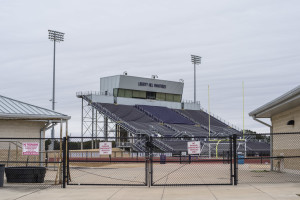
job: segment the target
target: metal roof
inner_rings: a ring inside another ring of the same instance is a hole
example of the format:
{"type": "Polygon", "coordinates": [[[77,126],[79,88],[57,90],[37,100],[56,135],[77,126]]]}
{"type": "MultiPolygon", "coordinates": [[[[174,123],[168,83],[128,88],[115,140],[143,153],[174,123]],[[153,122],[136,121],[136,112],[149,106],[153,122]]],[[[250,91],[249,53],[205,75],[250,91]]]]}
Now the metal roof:
{"type": "Polygon", "coordinates": [[[65,119],[70,119],[71,117],[54,111],[33,105],[13,99],[0,95],[0,119],[37,119],[35,120],[43,119],[47,119],[52,120],[62,119],[67,120],[65,119]]]}
{"type": "Polygon", "coordinates": [[[261,118],[270,118],[274,115],[276,114],[295,107],[298,106],[300,106],[300,85],[275,99],[271,101],[256,109],[249,113],[249,115],[254,117],[261,118]]]}

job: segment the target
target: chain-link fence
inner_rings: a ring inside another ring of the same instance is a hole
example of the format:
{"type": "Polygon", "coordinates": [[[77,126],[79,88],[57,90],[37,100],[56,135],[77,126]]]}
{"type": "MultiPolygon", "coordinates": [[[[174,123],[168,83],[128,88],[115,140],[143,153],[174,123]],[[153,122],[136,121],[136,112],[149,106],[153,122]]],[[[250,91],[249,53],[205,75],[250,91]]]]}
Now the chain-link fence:
{"type": "Polygon", "coordinates": [[[77,138],[73,137],[68,139],[68,156],[69,154],[68,163],[68,185],[133,185],[135,186],[147,184],[147,152],[143,151],[138,151],[145,146],[145,139],[131,137],[123,138],[100,138],[102,137],[94,138],[89,137],[83,138],[77,138]]]}
{"type": "Polygon", "coordinates": [[[33,187],[41,187],[73,185],[113,185],[132,186],[205,185],[225,185],[243,183],[273,183],[300,182],[300,133],[273,133],[275,134],[236,135],[224,137],[151,137],[144,135],[137,137],[72,137],[60,139],[20,138],[0,138],[0,164],[5,165],[4,185],[8,187],[20,186],[33,187]]]}
{"type": "Polygon", "coordinates": [[[151,158],[151,185],[171,185],[227,185],[232,183],[232,166],[231,157],[232,153],[231,149],[232,143],[232,138],[228,137],[213,137],[209,138],[205,137],[174,137],[162,138],[156,137],[158,138],[151,138],[151,148],[150,152],[151,158]],[[162,153],[163,146],[167,150],[162,153]]]}
{"type": "Polygon", "coordinates": [[[300,182],[300,133],[275,133],[271,134],[263,134],[247,135],[247,139],[245,141],[246,146],[245,151],[238,151],[238,183],[275,183],[300,182]]]}
{"type": "Polygon", "coordinates": [[[0,138],[0,164],[4,164],[5,168],[4,185],[7,187],[21,186],[20,185],[28,187],[38,187],[61,186],[62,182],[62,140],[58,138],[53,139],[47,138],[0,138]]]}

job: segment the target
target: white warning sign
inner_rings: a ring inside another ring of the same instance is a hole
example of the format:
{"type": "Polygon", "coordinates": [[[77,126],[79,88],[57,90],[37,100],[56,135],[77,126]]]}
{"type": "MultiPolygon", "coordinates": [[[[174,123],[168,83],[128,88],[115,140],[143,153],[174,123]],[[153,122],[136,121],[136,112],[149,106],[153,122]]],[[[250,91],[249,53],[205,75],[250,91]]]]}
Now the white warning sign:
{"type": "Polygon", "coordinates": [[[22,155],[39,155],[39,143],[37,142],[26,142],[22,143],[22,155]]]}
{"type": "Polygon", "coordinates": [[[112,153],[112,142],[100,142],[99,145],[100,155],[111,155],[112,153]]]}
{"type": "Polygon", "coordinates": [[[191,141],[193,142],[188,142],[188,152],[189,156],[191,154],[200,154],[200,141],[191,141]]]}

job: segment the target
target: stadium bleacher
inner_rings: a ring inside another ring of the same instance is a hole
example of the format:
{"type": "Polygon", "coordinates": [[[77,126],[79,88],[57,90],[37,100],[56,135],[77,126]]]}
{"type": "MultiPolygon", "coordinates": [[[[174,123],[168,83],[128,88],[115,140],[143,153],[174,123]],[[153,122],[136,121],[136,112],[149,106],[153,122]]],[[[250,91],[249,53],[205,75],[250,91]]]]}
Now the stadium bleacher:
{"type": "Polygon", "coordinates": [[[157,106],[138,105],[137,106],[137,107],[146,113],[148,113],[153,116],[153,117],[158,119],[162,121],[160,122],[171,124],[180,124],[193,125],[195,124],[191,121],[178,114],[178,113],[169,108],[165,107],[157,106]]]}
{"type": "Polygon", "coordinates": [[[248,141],[247,144],[247,150],[248,152],[253,154],[260,153],[268,154],[270,150],[270,144],[264,142],[252,141],[248,141]]]}
{"type": "MultiPolygon", "coordinates": [[[[187,151],[187,141],[181,140],[183,136],[208,137],[208,114],[201,110],[174,110],[169,108],[158,106],[134,105],[136,106],[110,104],[104,103],[98,103],[109,112],[109,116],[115,116],[134,128],[134,130],[139,130],[153,136],[163,137],[167,139],[157,139],[153,141],[155,146],[163,151],[187,151]],[[168,138],[174,137],[171,139],[168,138]]],[[[229,136],[233,134],[242,135],[242,133],[237,130],[230,127],[226,124],[211,116],[211,136],[229,136]]],[[[248,141],[246,147],[248,152],[252,153],[259,152],[269,152],[270,145],[264,142],[248,141]]],[[[208,154],[209,150],[209,145],[216,145],[216,142],[202,142],[203,144],[202,153],[208,154]]],[[[225,142],[218,143],[218,151],[228,151],[229,147],[225,142]]],[[[135,150],[140,150],[145,148],[140,141],[133,145],[135,150]]],[[[239,151],[243,152],[245,147],[239,147],[239,151]]]]}

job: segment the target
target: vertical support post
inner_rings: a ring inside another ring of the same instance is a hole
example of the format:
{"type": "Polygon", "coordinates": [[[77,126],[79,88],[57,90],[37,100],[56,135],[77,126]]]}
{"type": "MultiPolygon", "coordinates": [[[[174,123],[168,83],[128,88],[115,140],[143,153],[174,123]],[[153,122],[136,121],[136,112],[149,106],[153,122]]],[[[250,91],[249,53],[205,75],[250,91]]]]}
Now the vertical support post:
{"type": "Polygon", "coordinates": [[[97,145],[98,141],[97,143],[98,137],[98,112],[96,109],[95,116],[96,114],[95,121],[96,119],[95,124],[95,138],[96,136],[95,142],[95,146],[94,144],[96,150],[98,147],[97,145]]]}
{"type": "Polygon", "coordinates": [[[223,164],[225,164],[225,154],[224,153],[225,151],[223,149],[223,156],[222,154],[223,164]]]}
{"type": "Polygon", "coordinates": [[[182,156],[181,158],[182,154],[182,151],[180,154],[180,165],[182,162],[182,156]]]}
{"type": "Polygon", "coordinates": [[[245,138],[244,143],[244,148],[245,146],[244,153],[245,151],[244,155],[244,158],[247,158],[247,146],[246,142],[247,142],[245,138]]]}
{"type": "Polygon", "coordinates": [[[211,158],[211,147],[210,143],[208,143],[209,149],[209,153],[208,151],[209,155],[209,158],[211,158]]]}
{"type": "MultiPolygon", "coordinates": [[[[151,184],[149,184],[149,172],[150,174],[149,165],[149,158],[150,160],[149,156],[150,148],[149,144],[150,142],[150,138],[148,137],[146,137],[145,146],[146,146],[145,150],[144,154],[145,153],[144,157],[145,155],[145,182],[146,186],[150,187],[151,184]]],[[[138,151],[137,153],[137,160],[138,158],[138,151]]]]}
{"type": "Polygon", "coordinates": [[[107,141],[108,135],[108,119],[105,115],[104,118],[104,133],[105,141],[107,141]]]}
{"type": "Polygon", "coordinates": [[[63,182],[62,181],[62,177],[63,179],[61,172],[62,174],[61,168],[61,166],[62,168],[61,163],[63,159],[63,154],[62,156],[63,152],[63,136],[62,138],[63,126],[62,124],[63,122],[61,118],[60,125],[60,145],[59,149],[60,147],[59,156],[59,163],[60,161],[59,166],[59,183],[63,182]]]}
{"type": "Polygon", "coordinates": [[[66,168],[66,164],[67,158],[66,160],[67,154],[67,143],[66,143],[67,141],[65,136],[63,139],[63,161],[62,159],[63,165],[63,175],[62,180],[63,178],[62,182],[63,184],[63,188],[66,188],[66,179],[67,175],[66,172],[67,172],[66,168]]]}
{"type": "Polygon", "coordinates": [[[208,84],[208,114],[209,128],[208,126],[209,132],[209,141],[210,139],[210,131],[211,133],[210,128],[210,92],[209,91],[210,89],[208,84]]]}
{"type": "Polygon", "coordinates": [[[67,166],[67,184],[69,184],[69,180],[71,180],[70,172],[69,165],[69,137],[67,137],[67,144],[66,148],[67,146],[66,151],[68,152],[66,152],[67,166]]]}
{"type": "MultiPolygon", "coordinates": [[[[56,42],[55,37],[53,41],[54,43],[54,48],[53,63],[53,84],[52,99],[52,110],[55,110],[55,56],[56,42]]],[[[55,135],[54,130],[55,132],[54,127],[53,125],[51,132],[51,146],[50,144],[51,150],[54,150],[54,141],[55,135]]]]}
{"type": "Polygon", "coordinates": [[[92,127],[91,125],[92,131],[92,135],[91,148],[94,149],[94,107],[92,107],[92,127]]]}
{"type": "Polygon", "coordinates": [[[194,62],[194,103],[196,103],[196,62],[194,62]]]}
{"type": "MultiPolygon", "coordinates": [[[[53,40],[54,44],[54,48],[53,63],[53,84],[52,99],[52,110],[55,110],[55,55],[56,45],[56,41],[55,39],[53,40]]],[[[52,128],[52,133],[51,133],[51,137],[54,138],[54,135],[53,136],[54,132],[54,128],[52,128]]]]}
{"type": "Polygon", "coordinates": [[[244,110],[244,81],[242,82],[243,96],[243,139],[245,139],[245,126],[244,113],[245,113],[244,110]]]}
{"type": "Polygon", "coordinates": [[[149,187],[152,186],[153,182],[153,139],[151,135],[150,138],[150,155],[149,153],[150,159],[150,173],[149,171],[150,175],[150,182],[149,187]]]}
{"type": "Polygon", "coordinates": [[[83,99],[82,97],[82,101],[81,114],[81,150],[83,150],[83,135],[84,137],[83,130],[83,125],[84,121],[83,116],[83,99]]]}
{"type": "Polygon", "coordinates": [[[273,155],[273,138],[274,140],[273,136],[274,138],[273,131],[273,127],[270,127],[270,133],[271,131],[270,136],[270,165],[271,163],[270,167],[270,171],[273,171],[274,170],[273,155]]]}
{"type": "Polygon", "coordinates": [[[44,166],[43,165],[44,159],[45,155],[44,157],[45,151],[45,128],[44,128],[40,130],[40,162],[39,160],[40,164],[40,167],[44,166]]]}
{"type": "Polygon", "coordinates": [[[66,158],[65,162],[66,168],[66,180],[68,184],[69,182],[70,175],[69,172],[69,143],[68,128],[68,120],[66,120],[66,128],[65,132],[66,131],[65,135],[66,137],[66,141],[65,146],[66,144],[65,150],[66,148],[65,152],[66,150],[66,158]]]}
{"type": "Polygon", "coordinates": [[[233,183],[233,168],[232,164],[233,160],[232,157],[233,143],[233,138],[234,137],[230,136],[230,145],[229,156],[230,162],[229,160],[230,164],[230,180],[231,186],[233,183]]]}
{"type": "Polygon", "coordinates": [[[234,165],[234,185],[237,185],[238,181],[238,173],[237,166],[238,162],[237,155],[237,136],[235,133],[233,136],[233,149],[234,165]]]}

